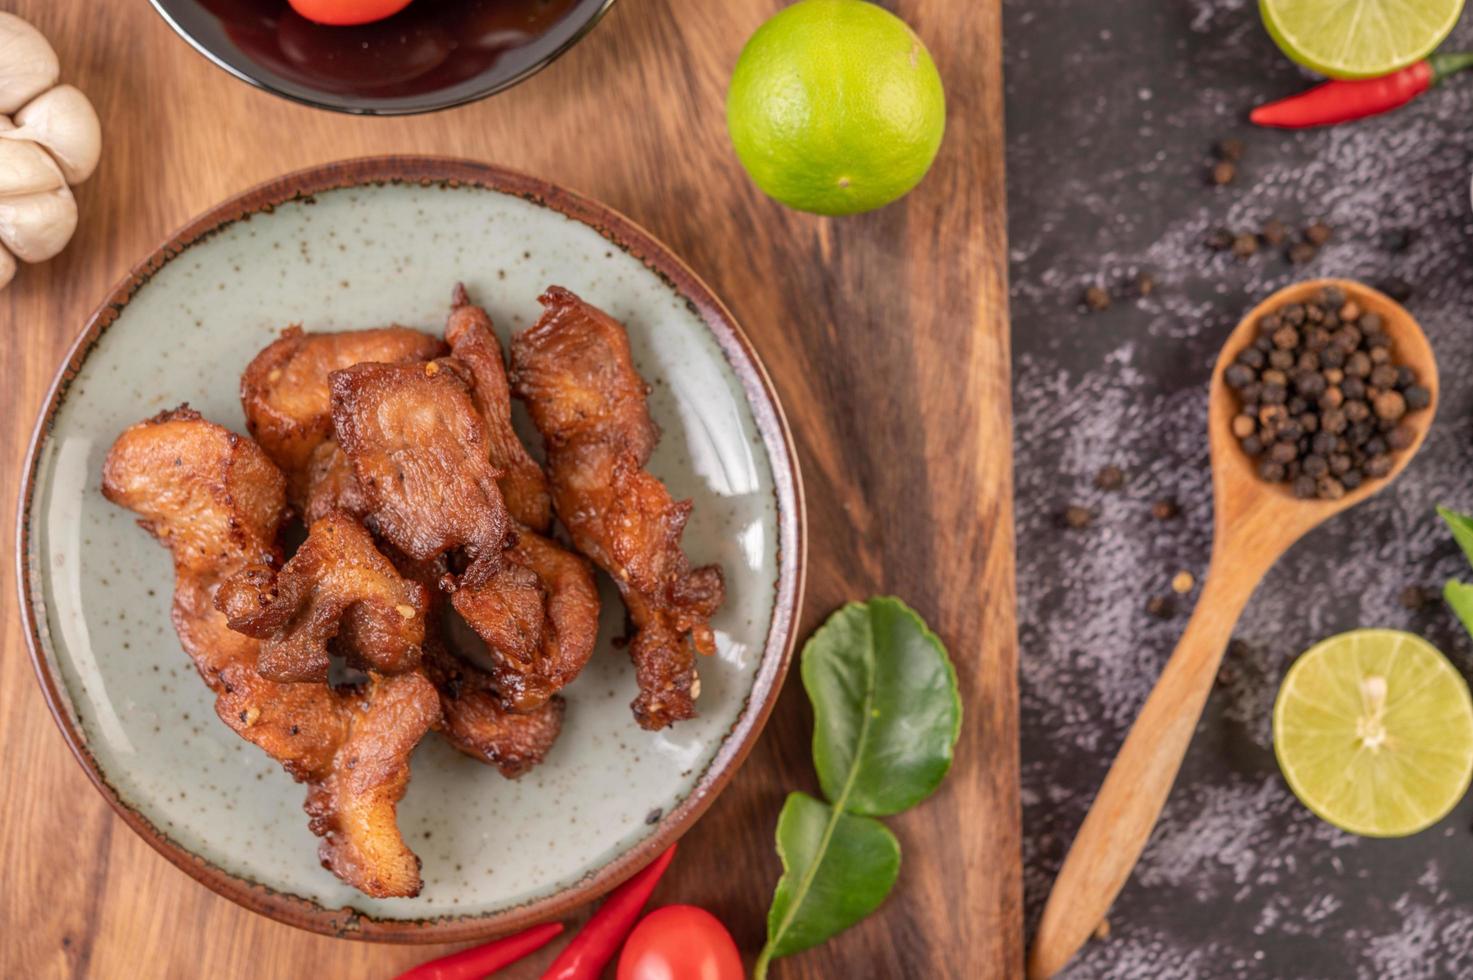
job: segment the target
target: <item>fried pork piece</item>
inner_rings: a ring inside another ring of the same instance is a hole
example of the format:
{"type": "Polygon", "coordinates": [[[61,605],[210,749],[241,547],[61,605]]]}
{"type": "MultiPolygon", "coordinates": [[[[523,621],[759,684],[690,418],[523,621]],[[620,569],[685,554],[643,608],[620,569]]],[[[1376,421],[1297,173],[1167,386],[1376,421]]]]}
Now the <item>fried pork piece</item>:
{"type": "Polygon", "coordinates": [[[314,492],[315,481],[327,474],[340,478],[349,471],[332,461],[341,455],[330,449],[318,454],[323,445],[331,441],[333,432],[327,379],[330,372],[362,362],[394,363],[429,360],[442,354],[446,348],[438,338],[404,327],[391,327],[336,333],[308,333],[293,326],[251,360],[241,378],[241,398],[249,431],[288,478],[287,499],[310,522],[336,507],[355,514],[351,489],[340,482],[314,492]],[[327,491],[336,491],[342,497],[325,497],[327,491]],[[314,495],[317,499],[314,513],[309,513],[314,495]]]}
{"type": "Polygon", "coordinates": [[[230,628],[262,640],[258,670],[265,677],[282,682],[327,681],[330,663],[329,644],[335,639],[353,667],[393,675],[414,669],[420,662],[428,598],[423,585],[403,579],[390,561],[378,551],[370,534],[352,517],[338,510],[311,524],[307,538],[280,572],[265,564],[249,564],[221,585],[214,602],[225,615],[230,628]]]}
{"type": "Polygon", "coordinates": [[[401,555],[392,556],[402,575],[426,586],[432,597],[423,652],[423,670],[439,692],[444,719],[440,732],[458,751],[498,768],[505,777],[514,779],[542,761],[560,732],[565,709],[564,699],[555,696],[533,710],[519,713],[508,710],[490,674],[452,651],[444,638],[444,594],[438,584],[450,580],[443,558],[420,563],[401,555]]]}
{"type": "Polygon", "coordinates": [[[472,376],[474,400],[488,426],[491,464],[503,473],[498,482],[509,512],[522,525],[544,535],[551,526],[551,500],[546,478],[540,466],[531,458],[512,426],[510,393],[501,347],[485,309],[471,304],[463,285],[457,285],[452,300],[453,309],[446,326],[445,336],[454,356],[468,367],[472,376]]]}
{"type": "Polygon", "coordinates": [[[331,439],[317,446],[308,462],[306,484],[306,500],[298,505],[303,521],[309,525],[336,511],[341,511],[361,520],[372,511],[372,504],[357,482],[350,461],[335,440],[331,439]]]}
{"type": "Polygon", "coordinates": [[[371,519],[377,533],[411,558],[424,561],[461,548],[470,562],[464,577],[472,582],[484,581],[499,568],[509,528],[508,515],[497,482],[498,471],[491,465],[487,426],[475,408],[465,367],[451,358],[416,364],[362,363],[330,374],[332,413],[337,440],[351,461],[357,482],[372,505],[371,519]]]}
{"type": "Polygon", "coordinates": [[[725,598],[721,569],[713,565],[692,569],[679,543],[691,509],[690,501],[673,501],[663,484],[644,469],[659,436],[646,407],[647,387],[634,369],[626,332],[621,324],[567,290],[553,286],[540,299],[546,310],[537,325],[513,338],[511,383],[514,393],[525,401],[544,440],[555,511],[569,532],[575,547],[612,575],[621,592],[636,631],[630,646],[640,692],[631,706],[640,725],[653,730],[694,715],[694,701],[700,690],[692,652],[713,653],[715,640],[708,621],[725,598]]]}
{"type": "Polygon", "coordinates": [[[523,528],[516,530],[516,543],[505,552],[503,566],[485,582],[461,584],[452,595],[452,606],[487,643],[493,658],[492,680],[502,697],[517,710],[529,710],[543,703],[578,675],[591,657],[597,638],[600,603],[592,571],[585,560],[542,536],[523,528]]]}
{"type": "Polygon", "coordinates": [[[183,647],[216,697],[216,712],[229,727],[276,759],[297,780],[308,783],[312,830],[324,837],[318,851],[324,863],[348,883],[374,897],[413,896],[420,890],[419,861],[404,843],[395,823],[395,808],[408,778],[408,752],[440,715],[435,689],[420,672],[372,680],[363,691],[338,692],[323,684],[281,684],[262,677],[256,668],[261,642],[229,629],[213,601],[220,584],[250,563],[270,564],[279,559],[276,540],[285,509],[284,478],[256,444],[206,420],[186,406],[130,427],[116,440],[104,464],[103,493],[112,501],[137,513],[142,526],[172,551],[176,578],[172,617],[183,647]]]}
{"type": "Polygon", "coordinates": [[[388,677],[371,675],[366,691],[346,699],[347,730],[328,775],[310,785],[305,807],[312,831],[324,839],[318,853],[323,864],[343,880],[376,897],[415,896],[420,890],[420,859],[406,846],[396,821],[396,807],[408,788],[410,753],[441,717],[438,695],[430,681],[419,671],[388,677]]]}

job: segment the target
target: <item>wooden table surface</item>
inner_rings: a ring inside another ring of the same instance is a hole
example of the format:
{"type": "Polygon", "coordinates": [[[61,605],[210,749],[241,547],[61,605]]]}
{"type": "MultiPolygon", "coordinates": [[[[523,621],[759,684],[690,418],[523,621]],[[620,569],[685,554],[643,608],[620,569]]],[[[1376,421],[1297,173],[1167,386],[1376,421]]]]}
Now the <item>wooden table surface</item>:
{"type": "MultiPolygon", "coordinates": [[[[927,42],[947,84],[948,136],[932,173],[901,205],[838,221],[789,212],[764,198],[747,182],[725,140],[723,90],[744,38],[781,5],[777,0],[624,0],[588,38],[553,67],[508,93],[460,110],[404,120],[350,118],[294,106],[235,81],[191,51],[142,0],[9,0],[3,6],[38,25],[60,51],[64,77],[91,95],[104,123],[104,156],[98,173],[77,191],[82,222],[67,252],[47,265],[25,268],[0,298],[0,489],[12,508],[32,420],[62,355],[107,287],[185,219],[242,188],[291,169],[343,157],[396,151],[456,155],[508,165],[560,182],[624,211],[671,245],[731,306],[770,369],[794,430],[807,488],[810,566],[803,635],[842,601],[890,591],[916,605],[951,648],[967,711],[954,771],[933,800],[890,822],[905,848],[900,884],[878,914],[822,947],[776,964],[776,977],[1006,977],[1021,967],[1020,856],[999,0],[963,6],[941,0],[890,2],[927,42]]],[[[316,937],[242,910],[176,870],[117,819],[71,758],[39,695],[18,621],[12,563],[5,560],[0,670],[0,977],[384,978],[441,950],[388,946],[316,937]]],[[[772,844],[776,814],[788,789],[816,790],[809,751],[812,718],[795,670],[762,740],[728,790],[691,832],[655,900],[701,903],[728,923],[749,961],[763,940],[765,910],[780,869],[772,844]]],[[[0,545],[13,551],[12,522],[5,520],[0,545]]]]}

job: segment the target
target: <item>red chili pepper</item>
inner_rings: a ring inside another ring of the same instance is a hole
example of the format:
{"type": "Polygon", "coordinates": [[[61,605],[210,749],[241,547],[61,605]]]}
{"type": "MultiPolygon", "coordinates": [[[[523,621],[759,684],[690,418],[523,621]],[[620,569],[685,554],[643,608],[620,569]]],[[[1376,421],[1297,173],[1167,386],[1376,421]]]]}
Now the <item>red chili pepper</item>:
{"type": "Polygon", "coordinates": [[[1335,124],[1367,117],[1392,110],[1408,103],[1451,75],[1473,67],[1473,54],[1434,54],[1427,59],[1388,75],[1377,78],[1356,80],[1331,80],[1305,92],[1253,109],[1249,120],[1260,126],[1296,129],[1335,124]]]}
{"type": "Polygon", "coordinates": [[[613,891],[583,928],[563,950],[544,974],[542,980],[596,980],[613,957],[632,928],[658,882],[673,858],[676,848],[674,844],[647,867],[613,891]]]}
{"type": "Polygon", "coordinates": [[[514,935],[421,964],[400,975],[396,980],[477,980],[529,955],[549,942],[564,930],[563,924],[554,922],[536,926],[514,935]]]}

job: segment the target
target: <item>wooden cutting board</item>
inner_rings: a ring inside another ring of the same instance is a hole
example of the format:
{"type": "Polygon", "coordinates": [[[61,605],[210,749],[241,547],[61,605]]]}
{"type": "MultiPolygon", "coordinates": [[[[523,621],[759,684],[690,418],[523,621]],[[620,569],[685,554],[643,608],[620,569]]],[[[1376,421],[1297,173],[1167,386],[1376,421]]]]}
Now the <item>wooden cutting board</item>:
{"type": "MultiPolygon", "coordinates": [[[[926,40],[947,84],[948,135],[932,173],[901,205],[839,221],[792,213],[762,197],[746,180],[725,140],[723,89],[744,39],[781,4],[778,0],[623,0],[592,35],[551,68],[510,92],[460,110],[404,120],[358,119],[301,108],[238,83],[189,49],[142,0],[10,0],[3,6],[38,25],[60,52],[64,77],[91,95],[104,122],[103,165],[78,192],[82,223],[65,254],[42,267],[25,267],[0,298],[0,488],[12,509],[31,423],[63,354],[105,289],[179,224],[224,197],[285,171],[342,157],[403,151],[462,156],[511,166],[569,186],[625,212],[669,243],[730,305],[769,367],[795,433],[807,489],[810,567],[803,636],[844,600],[895,592],[917,607],[949,645],[961,679],[966,713],[956,764],[941,792],[916,810],[890,821],[905,850],[900,883],[880,912],[829,944],[776,965],[776,978],[979,978],[1017,976],[1022,961],[1009,381],[999,0],[960,5],[942,0],[889,2],[926,40]]],[[[12,563],[5,561],[0,685],[0,977],[385,978],[444,949],[373,945],[309,935],[240,909],[176,870],[117,819],[68,754],[34,680],[17,617],[12,563]]],[[[701,903],[728,923],[749,961],[763,941],[766,904],[781,870],[772,843],[776,815],[787,790],[817,791],[810,759],[811,714],[795,670],[764,736],[730,787],[688,836],[655,901],[701,903]]],[[[512,975],[534,977],[546,954],[512,975]]],[[[3,552],[14,548],[11,521],[4,521],[3,552]]]]}

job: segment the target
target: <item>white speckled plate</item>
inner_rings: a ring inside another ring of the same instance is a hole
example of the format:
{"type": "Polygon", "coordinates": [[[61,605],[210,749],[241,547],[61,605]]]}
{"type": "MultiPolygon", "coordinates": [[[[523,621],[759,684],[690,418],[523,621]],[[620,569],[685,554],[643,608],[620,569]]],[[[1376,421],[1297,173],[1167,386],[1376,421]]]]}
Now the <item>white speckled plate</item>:
{"type": "Polygon", "coordinates": [[[687,268],[642,230],[610,210],[531,178],[461,161],[385,158],[329,165],[273,181],[203,215],[141,265],[98,309],[57,380],[35,434],[20,511],[19,580],[36,670],[55,717],[89,776],[131,826],[169,858],[218,892],[275,918],[321,932],[395,941],[461,941],[516,928],[596,897],[642,865],[698,817],[739,764],[762,727],[786,672],[802,584],[801,488],[786,428],[765,373],[727,311],[687,268]],[[430,737],[417,749],[399,823],[423,862],[424,890],[416,899],[369,900],[320,868],[302,807],[304,792],[274,762],[226,729],[214,716],[212,698],[180,648],[168,618],[172,578],[168,554],[99,492],[101,460],[126,425],[186,401],[214,420],[244,433],[236,385],[245,363],[287,323],[328,331],[396,322],[440,331],[454,283],[462,280],[506,334],[529,326],[540,312],[536,297],[551,282],[567,286],[627,324],[638,368],[653,386],[650,410],[665,434],[650,468],[696,507],[684,541],[694,562],[722,564],[729,595],[716,620],[719,653],[703,665],[699,717],[655,734],[638,729],[627,706],[636,689],[628,658],[609,643],[622,628],[623,608],[606,581],[601,649],[572,686],[564,732],[545,763],[515,783],[430,737]]]}

